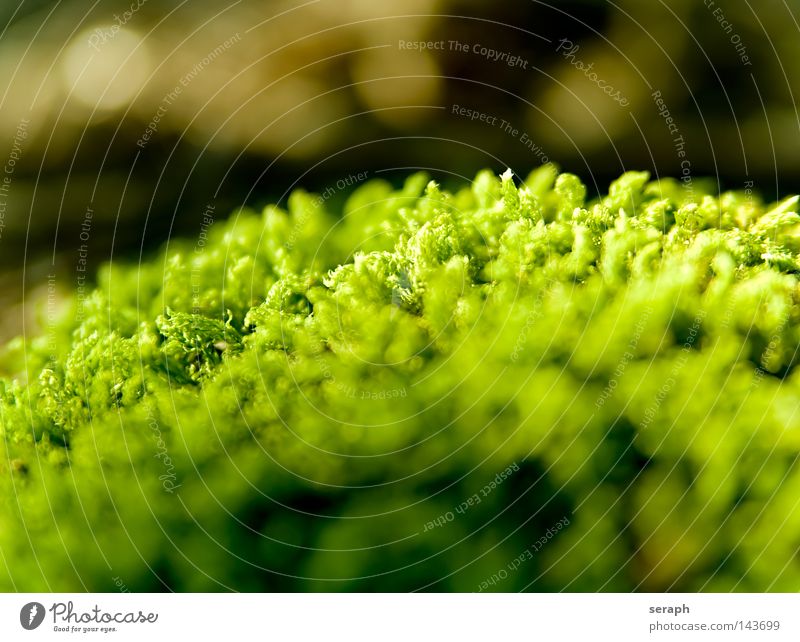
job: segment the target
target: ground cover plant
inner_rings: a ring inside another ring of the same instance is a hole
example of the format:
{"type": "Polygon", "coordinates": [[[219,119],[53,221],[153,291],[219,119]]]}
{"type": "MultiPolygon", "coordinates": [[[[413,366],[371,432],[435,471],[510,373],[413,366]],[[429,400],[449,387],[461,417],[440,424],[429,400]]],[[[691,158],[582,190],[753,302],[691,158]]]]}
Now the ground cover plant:
{"type": "Polygon", "coordinates": [[[766,204],[749,191],[717,193],[714,186],[626,173],[594,200],[578,177],[545,165],[523,179],[483,171],[462,188],[448,193],[422,174],[411,175],[400,190],[378,179],[364,184],[334,213],[326,199],[297,190],[283,209],[243,210],[211,226],[201,239],[172,240],[161,254],[138,264],[105,266],[94,289],[76,292],[63,316],[37,337],[14,341],[4,352],[5,367],[15,373],[0,384],[0,590],[501,590],[796,590],[800,585],[800,424],[798,417],[800,325],[797,197],[766,204]]]}

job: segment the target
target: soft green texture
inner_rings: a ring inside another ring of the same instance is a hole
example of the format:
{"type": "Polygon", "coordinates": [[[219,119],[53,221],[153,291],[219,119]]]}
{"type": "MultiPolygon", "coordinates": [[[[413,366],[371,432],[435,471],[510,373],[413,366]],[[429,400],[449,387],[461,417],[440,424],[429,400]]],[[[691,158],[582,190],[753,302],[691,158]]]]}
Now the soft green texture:
{"type": "Polygon", "coordinates": [[[544,165],[522,182],[481,171],[474,182],[451,195],[422,175],[410,176],[400,191],[377,179],[357,188],[339,213],[326,212],[327,201],[297,190],[288,200],[288,211],[269,206],[261,215],[243,211],[211,227],[207,242],[171,241],[163,254],[138,266],[114,264],[102,270],[95,291],[74,299],[63,319],[39,338],[10,345],[5,359],[21,374],[1,384],[0,589],[11,590],[179,590],[787,590],[800,589],[800,375],[797,371],[800,310],[797,197],[770,206],[744,191],[715,194],[696,180],[692,187],[630,171],[611,185],[607,196],[586,203],[587,188],[574,176],[544,165]],[[569,522],[529,556],[524,553],[551,528],[569,522]],[[483,497],[480,490],[511,465],[511,471],[483,497]]]}

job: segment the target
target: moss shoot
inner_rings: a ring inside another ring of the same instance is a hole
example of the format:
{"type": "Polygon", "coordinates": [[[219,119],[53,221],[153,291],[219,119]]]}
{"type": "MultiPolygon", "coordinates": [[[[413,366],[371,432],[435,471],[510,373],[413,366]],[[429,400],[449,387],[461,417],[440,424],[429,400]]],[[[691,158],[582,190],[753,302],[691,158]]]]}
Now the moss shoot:
{"type": "Polygon", "coordinates": [[[131,590],[702,590],[795,591],[800,585],[800,372],[796,367],[800,342],[800,220],[797,196],[772,205],[745,191],[720,193],[695,181],[691,193],[677,180],[651,181],[647,173],[627,172],[594,200],[578,178],[546,164],[521,181],[486,171],[452,194],[417,173],[399,191],[376,179],[354,190],[339,213],[325,199],[296,190],[283,208],[239,212],[204,231],[204,240],[171,241],[162,254],[138,265],[109,265],[99,273],[96,288],[76,293],[66,314],[39,337],[14,342],[5,350],[5,369],[16,374],[0,382],[0,590],[115,590],[121,582],[131,590]]]}

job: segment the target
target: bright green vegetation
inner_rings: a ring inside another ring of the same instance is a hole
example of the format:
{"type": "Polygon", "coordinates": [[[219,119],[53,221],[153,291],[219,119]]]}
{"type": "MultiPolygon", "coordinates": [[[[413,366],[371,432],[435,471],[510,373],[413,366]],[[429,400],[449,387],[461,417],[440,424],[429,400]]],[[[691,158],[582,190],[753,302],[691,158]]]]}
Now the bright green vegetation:
{"type": "Polygon", "coordinates": [[[800,372],[796,367],[800,342],[800,240],[796,198],[769,205],[744,192],[716,193],[631,171],[612,184],[607,195],[589,202],[580,179],[544,165],[521,183],[483,171],[472,184],[452,194],[416,174],[398,192],[379,180],[356,189],[341,212],[326,212],[325,201],[298,190],[288,199],[288,212],[271,206],[261,214],[242,212],[211,227],[207,243],[172,241],[161,256],[137,266],[110,265],[99,274],[97,290],[76,299],[62,321],[36,340],[12,345],[5,359],[21,374],[1,384],[0,589],[114,590],[120,581],[132,590],[405,590],[428,587],[438,590],[797,590],[800,586],[800,372]]]}

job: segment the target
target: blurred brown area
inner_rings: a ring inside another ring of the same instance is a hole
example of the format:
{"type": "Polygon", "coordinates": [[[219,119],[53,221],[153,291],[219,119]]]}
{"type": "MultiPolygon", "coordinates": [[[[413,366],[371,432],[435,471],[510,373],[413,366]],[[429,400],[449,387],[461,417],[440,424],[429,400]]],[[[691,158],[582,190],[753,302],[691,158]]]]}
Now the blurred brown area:
{"type": "Polygon", "coordinates": [[[173,235],[196,235],[208,203],[219,213],[280,200],[296,185],[321,192],[342,177],[360,172],[395,179],[411,168],[423,167],[445,183],[485,167],[522,173],[548,159],[584,177],[596,192],[625,169],[648,169],[658,174],[716,177],[722,188],[742,189],[750,181],[770,199],[798,190],[800,121],[794,90],[800,86],[800,5],[794,0],[747,2],[604,0],[493,3],[463,0],[168,1],[140,0],[53,3],[34,0],[4,4],[0,12],[0,162],[4,183],[0,182],[0,287],[7,311],[0,333],[5,338],[23,329],[20,301],[41,290],[46,274],[57,273],[59,291],[71,290],[81,247],[92,270],[108,258],[134,260],[173,235]],[[677,154],[676,137],[681,137],[685,156],[677,154]]]}

